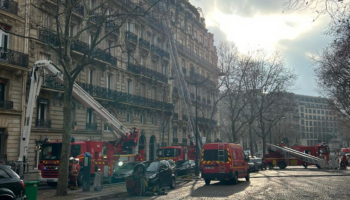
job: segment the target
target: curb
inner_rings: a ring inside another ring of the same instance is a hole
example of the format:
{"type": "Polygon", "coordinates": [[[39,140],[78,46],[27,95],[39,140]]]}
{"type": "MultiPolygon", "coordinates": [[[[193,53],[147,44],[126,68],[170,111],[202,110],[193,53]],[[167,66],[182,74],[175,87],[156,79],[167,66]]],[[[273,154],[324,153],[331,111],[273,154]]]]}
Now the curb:
{"type": "Polygon", "coordinates": [[[320,177],[335,176],[350,176],[350,175],[338,174],[335,174],[331,175],[287,175],[271,176],[266,176],[250,177],[251,178],[266,178],[281,177],[293,177],[291,178],[296,177],[320,177]]]}
{"type": "Polygon", "coordinates": [[[119,193],[112,193],[100,195],[97,195],[89,197],[85,197],[77,199],[75,200],[99,200],[104,199],[115,198],[123,194],[127,194],[127,192],[123,192],[119,193]]]}

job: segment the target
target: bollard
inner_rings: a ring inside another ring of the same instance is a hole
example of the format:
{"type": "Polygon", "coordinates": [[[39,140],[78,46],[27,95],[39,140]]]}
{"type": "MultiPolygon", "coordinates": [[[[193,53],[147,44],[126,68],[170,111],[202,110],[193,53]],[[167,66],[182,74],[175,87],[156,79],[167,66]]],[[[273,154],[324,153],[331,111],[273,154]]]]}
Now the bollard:
{"type": "Polygon", "coordinates": [[[102,183],[103,185],[102,179],[103,181],[102,176],[102,172],[95,172],[94,184],[93,187],[95,191],[101,191],[102,189],[102,183]]]}

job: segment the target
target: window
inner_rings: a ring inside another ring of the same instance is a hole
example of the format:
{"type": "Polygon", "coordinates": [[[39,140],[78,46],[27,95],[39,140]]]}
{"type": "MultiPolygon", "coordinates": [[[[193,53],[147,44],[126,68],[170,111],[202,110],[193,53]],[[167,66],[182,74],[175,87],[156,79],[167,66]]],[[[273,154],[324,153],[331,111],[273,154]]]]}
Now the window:
{"type": "Polygon", "coordinates": [[[183,139],[187,139],[186,129],[184,127],[183,132],[183,139]]]}
{"type": "Polygon", "coordinates": [[[301,123],[301,125],[304,125],[304,120],[302,118],[301,123]]]}
{"type": "Polygon", "coordinates": [[[128,79],[130,80],[127,80],[127,92],[128,94],[132,94],[132,80],[128,79]]]}
{"type": "MultiPolygon", "coordinates": [[[[134,31],[134,28],[132,23],[128,22],[127,23],[127,31],[132,32],[134,31]]],[[[156,37],[156,36],[155,35],[155,37],[156,37]]]]}
{"type": "Polygon", "coordinates": [[[0,179],[12,178],[8,175],[9,174],[4,171],[5,170],[0,169],[0,179]]]}
{"type": "Polygon", "coordinates": [[[154,125],[156,124],[156,121],[154,116],[152,116],[151,119],[151,124],[154,125]]]}
{"type": "MultiPolygon", "coordinates": [[[[3,51],[7,51],[8,46],[9,42],[9,37],[8,33],[6,33],[1,30],[0,31],[0,35],[1,39],[0,42],[0,46],[2,50],[3,51]]],[[[3,57],[3,55],[0,56],[3,57]]]]}
{"type": "Polygon", "coordinates": [[[96,121],[96,116],[92,109],[88,109],[87,112],[87,119],[86,123],[89,124],[95,123],[96,121]]]}
{"type": "Polygon", "coordinates": [[[48,113],[49,107],[49,101],[46,99],[38,99],[37,106],[37,117],[36,115],[37,122],[37,126],[44,126],[45,124],[45,122],[48,117],[49,111],[48,113]]]}
{"type": "Polygon", "coordinates": [[[157,92],[156,87],[153,87],[152,90],[152,98],[156,100],[157,100],[157,92]]]}
{"type": "MultiPolygon", "coordinates": [[[[7,96],[7,87],[8,81],[4,79],[0,79],[0,102],[2,102],[6,100],[7,96]]],[[[4,106],[0,104],[0,108],[1,108],[4,106]]]]}
{"type": "Polygon", "coordinates": [[[162,74],[167,75],[167,66],[162,66],[162,74]]]}
{"type": "Polygon", "coordinates": [[[93,74],[94,70],[93,69],[89,69],[88,74],[88,84],[93,84],[93,76],[94,72],[93,74]]]}
{"type": "Polygon", "coordinates": [[[6,149],[7,142],[7,138],[8,136],[6,132],[6,129],[2,128],[0,128],[0,160],[4,154],[5,156],[6,154],[6,153],[7,147],[6,149]]]}
{"type": "Polygon", "coordinates": [[[156,34],[155,36],[154,34],[152,42],[154,45],[157,45],[157,41],[158,41],[156,34]]]}
{"type": "Polygon", "coordinates": [[[50,26],[50,22],[49,15],[48,14],[43,12],[42,17],[42,23],[43,27],[49,28],[48,27],[50,26]]]}
{"type": "Polygon", "coordinates": [[[93,35],[89,35],[89,39],[88,44],[91,46],[93,42],[93,35]]]}
{"type": "Polygon", "coordinates": [[[177,127],[173,127],[173,138],[177,138],[177,127]]]}
{"type": "Polygon", "coordinates": [[[313,114],[316,114],[316,110],[313,109],[313,114]]]}
{"type": "Polygon", "coordinates": [[[74,36],[74,26],[70,26],[69,29],[69,36],[72,37],[74,36]]]}
{"type": "Polygon", "coordinates": [[[146,85],[145,84],[141,84],[140,91],[139,93],[142,94],[140,95],[147,98],[146,93],[146,85]]]}
{"type": "Polygon", "coordinates": [[[143,115],[141,113],[140,118],[140,124],[143,124],[143,115]]]}
{"type": "Polygon", "coordinates": [[[308,121],[306,121],[306,126],[308,126],[308,121]]]}
{"type": "Polygon", "coordinates": [[[197,31],[194,31],[194,37],[197,38],[197,31]]]}
{"type": "Polygon", "coordinates": [[[131,117],[130,113],[127,113],[126,118],[126,120],[129,124],[131,121],[131,117]]]}
{"type": "Polygon", "coordinates": [[[203,41],[203,38],[201,34],[200,36],[200,43],[204,42],[203,41]]]}
{"type": "Polygon", "coordinates": [[[304,113],[301,113],[301,118],[304,118],[304,113]]]}
{"type": "Polygon", "coordinates": [[[317,114],[320,114],[320,110],[317,110],[317,114]]]}
{"type": "Polygon", "coordinates": [[[180,38],[180,44],[184,45],[182,44],[184,44],[184,39],[182,38],[180,38]]]}

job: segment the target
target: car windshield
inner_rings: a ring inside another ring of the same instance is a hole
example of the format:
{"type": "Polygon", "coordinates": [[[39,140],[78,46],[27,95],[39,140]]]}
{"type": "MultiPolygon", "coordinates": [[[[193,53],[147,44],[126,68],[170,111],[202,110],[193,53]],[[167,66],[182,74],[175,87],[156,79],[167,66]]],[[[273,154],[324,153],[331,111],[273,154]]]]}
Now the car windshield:
{"type": "Polygon", "coordinates": [[[150,166],[151,162],[143,162],[144,165],[146,169],[150,166]]]}
{"type": "Polygon", "coordinates": [[[161,163],[157,162],[153,162],[148,166],[147,171],[150,172],[154,172],[158,171],[159,165],[161,163]]]}
{"type": "Polygon", "coordinates": [[[61,148],[62,144],[60,143],[54,143],[50,144],[44,144],[41,146],[41,150],[40,159],[47,160],[59,160],[60,158],[61,152],[61,148]]]}
{"type": "Polygon", "coordinates": [[[179,166],[188,165],[188,161],[178,161],[177,163],[176,161],[176,166],[179,166]]]}
{"type": "Polygon", "coordinates": [[[132,170],[134,166],[137,166],[135,165],[139,163],[133,162],[129,163],[128,163],[124,165],[121,167],[119,168],[122,169],[128,169],[132,170]]]}

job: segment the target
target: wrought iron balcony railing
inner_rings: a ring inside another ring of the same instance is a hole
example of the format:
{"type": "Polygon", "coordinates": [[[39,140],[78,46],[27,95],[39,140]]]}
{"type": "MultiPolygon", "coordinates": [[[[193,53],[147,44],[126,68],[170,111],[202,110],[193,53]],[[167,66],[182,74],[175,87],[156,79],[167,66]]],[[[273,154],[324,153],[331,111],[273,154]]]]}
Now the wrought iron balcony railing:
{"type": "Polygon", "coordinates": [[[75,7],[74,5],[73,12],[81,16],[84,16],[84,6],[82,5],[76,5],[75,7]]]}
{"type": "Polygon", "coordinates": [[[182,141],[183,144],[187,144],[187,139],[183,138],[182,141]]]}
{"type": "Polygon", "coordinates": [[[178,120],[178,113],[173,113],[172,118],[174,120],[178,120]]]}
{"type": "Polygon", "coordinates": [[[1,0],[0,3],[0,8],[7,11],[8,12],[12,13],[13,14],[17,15],[18,13],[19,8],[18,7],[18,3],[16,1],[10,0],[1,0]]]}
{"type": "Polygon", "coordinates": [[[173,144],[178,144],[178,138],[173,138],[173,144]]]}
{"type": "Polygon", "coordinates": [[[126,40],[133,42],[133,43],[137,44],[137,35],[129,31],[126,31],[126,40]]]}
{"type": "Polygon", "coordinates": [[[106,29],[108,31],[113,31],[113,33],[119,35],[120,33],[120,28],[119,30],[120,25],[117,24],[113,21],[108,21],[110,22],[106,22],[105,30],[106,29]]]}
{"type": "Polygon", "coordinates": [[[151,48],[152,53],[156,54],[160,56],[162,55],[162,49],[157,46],[153,44],[152,43],[151,48]]]}
{"type": "Polygon", "coordinates": [[[64,90],[64,85],[63,85],[55,80],[56,79],[49,74],[45,74],[44,77],[43,81],[43,85],[41,86],[53,89],[62,90],[64,90]]]}
{"type": "Polygon", "coordinates": [[[5,109],[6,110],[13,109],[13,102],[12,101],[0,100],[0,109],[5,109]]]}
{"type": "Polygon", "coordinates": [[[203,124],[216,125],[217,125],[217,121],[214,121],[216,120],[200,117],[198,117],[198,122],[203,124]]]}
{"type": "Polygon", "coordinates": [[[117,91],[94,85],[85,83],[77,82],[81,87],[91,95],[95,97],[112,100],[117,102],[120,103],[126,103],[138,106],[150,107],[151,108],[157,109],[161,109],[172,112],[173,108],[173,104],[146,98],[138,95],[134,95],[122,92],[117,91]]]}
{"type": "Polygon", "coordinates": [[[139,45],[144,48],[149,50],[150,48],[150,41],[149,43],[146,39],[142,38],[139,38],[139,45]]]}
{"type": "Polygon", "coordinates": [[[24,67],[28,67],[28,55],[13,50],[7,49],[3,48],[5,47],[0,47],[0,62],[3,62],[19,66],[24,67]]]}
{"type": "MultiPolygon", "coordinates": [[[[113,56],[109,53],[106,51],[96,47],[92,50],[91,55],[92,57],[98,59],[108,62],[114,65],[116,65],[117,61],[117,58],[113,56]]],[[[39,40],[41,40],[45,42],[55,46],[59,45],[58,39],[56,34],[48,30],[44,29],[40,29],[39,32],[39,40]]],[[[72,51],[76,51],[84,54],[88,54],[91,49],[90,45],[84,42],[78,40],[71,42],[71,49],[72,51]]]]}
{"type": "Polygon", "coordinates": [[[161,73],[145,67],[139,65],[135,65],[130,63],[129,62],[127,70],[134,73],[138,74],[142,74],[143,75],[151,78],[154,79],[167,83],[168,79],[165,75],[161,73]]]}
{"type": "Polygon", "coordinates": [[[96,131],[98,126],[97,123],[86,123],[86,130],[96,131]]]}
{"type": "MultiPolygon", "coordinates": [[[[203,81],[207,78],[199,74],[194,71],[191,70],[190,73],[190,78],[195,79],[197,79],[199,81],[203,81]]],[[[212,81],[208,79],[205,83],[206,84],[212,87],[216,87],[216,84],[212,81]]]]}
{"type": "Polygon", "coordinates": [[[36,127],[39,128],[51,128],[51,120],[45,119],[36,119],[36,127]]]}

